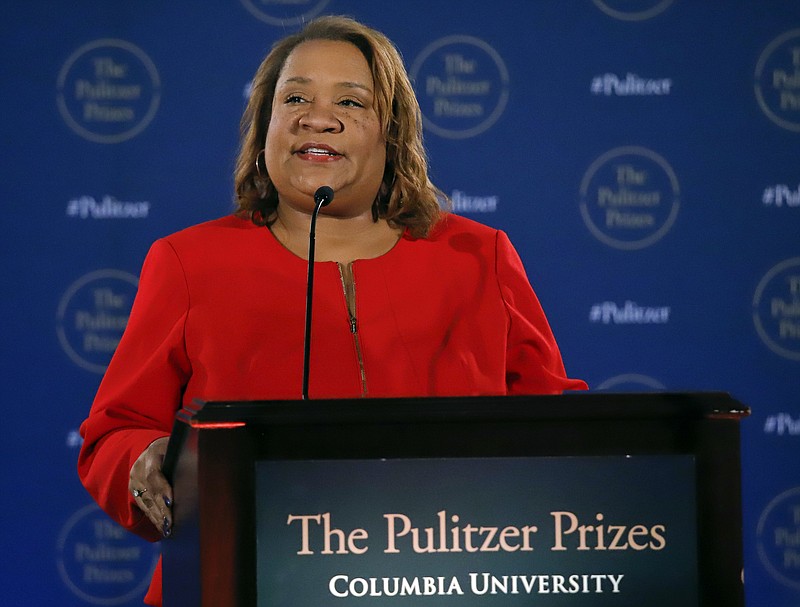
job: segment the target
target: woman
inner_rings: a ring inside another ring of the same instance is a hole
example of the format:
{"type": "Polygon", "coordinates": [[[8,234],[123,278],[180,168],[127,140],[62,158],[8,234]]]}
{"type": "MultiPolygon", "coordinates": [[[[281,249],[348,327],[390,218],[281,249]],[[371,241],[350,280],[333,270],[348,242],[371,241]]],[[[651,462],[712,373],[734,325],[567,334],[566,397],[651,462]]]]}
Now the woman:
{"type": "MultiPolygon", "coordinates": [[[[315,190],[326,184],[335,191],[334,202],[322,210],[316,231],[314,331],[309,396],[322,398],[548,393],[585,388],[585,383],[566,378],[558,348],[517,255],[504,233],[440,211],[441,193],[429,182],[422,140],[419,108],[398,52],[384,35],[344,17],[323,17],[278,43],[259,68],[242,125],[242,143],[236,170],[237,213],[191,228],[155,242],[147,257],[126,332],[108,368],[82,432],[85,440],[79,461],[79,473],[88,490],[115,521],[152,541],[171,533],[173,491],[159,471],[175,412],[193,399],[299,399],[301,391],[308,234],[315,190]]],[[[160,605],[160,568],[145,601],[160,605]]]]}

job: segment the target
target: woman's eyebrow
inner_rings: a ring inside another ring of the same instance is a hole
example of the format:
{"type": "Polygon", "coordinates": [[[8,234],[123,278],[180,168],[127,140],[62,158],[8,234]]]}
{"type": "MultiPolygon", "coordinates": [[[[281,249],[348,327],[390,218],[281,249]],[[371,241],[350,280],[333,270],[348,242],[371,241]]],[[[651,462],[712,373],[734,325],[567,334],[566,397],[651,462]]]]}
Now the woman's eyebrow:
{"type": "MultiPolygon", "coordinates": [[[[371,94],[372,90],[370,87],[362,83],[350,81],[343,81],[336,84],[338,86],[346,88],[355,88],[363,90],[371,94]]],[[[281,84],[290,84],[294,83],[299,84],[308,84],[312,82],[312,79],[302,76],[292,76],[294,77],[289,77],[282,81],[281,84]]]]}

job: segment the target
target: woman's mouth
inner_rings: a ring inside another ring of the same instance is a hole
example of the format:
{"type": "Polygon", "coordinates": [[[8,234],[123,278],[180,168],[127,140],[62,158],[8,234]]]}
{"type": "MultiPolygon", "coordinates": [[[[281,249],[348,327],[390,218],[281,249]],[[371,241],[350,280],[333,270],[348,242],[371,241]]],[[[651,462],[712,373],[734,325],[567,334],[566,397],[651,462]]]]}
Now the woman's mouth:
{"type": "Polygon", "coordinates": [[[329,161],[343,156],[335,149],[325,145],[315,144],[305,144],[294,152],[296,155],[305,160],[329,161]]]}

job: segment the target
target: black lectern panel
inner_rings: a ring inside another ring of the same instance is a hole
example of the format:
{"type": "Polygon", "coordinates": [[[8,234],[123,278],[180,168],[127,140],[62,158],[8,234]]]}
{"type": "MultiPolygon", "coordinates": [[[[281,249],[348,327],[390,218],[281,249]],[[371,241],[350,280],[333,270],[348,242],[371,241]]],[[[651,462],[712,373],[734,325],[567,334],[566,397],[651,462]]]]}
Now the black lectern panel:
{"type": "Polygon", "coordinates": [[[725,394],[570,394],[561,396],[342,400],[197,403],[178,414],[164,467],[175,486],[174,536],[164,543],[164,606],[235,605],[249,606],[292,604],[293,593],[312,591],[317,576],[320,602],[386,602],[396,591],[398,604],[443,605],[457,594],[459,604],[513,605],[535,593],[539,605],[616,605],[634,597],[656,606],[671,589],[687,593],[681,605],[743,605],[739,443],[739,421],[748,410],[725,394]],[[432,499],[429,546],[408,543],[408,554],[437,552],[434,566],[429,554],[421,555],[419,572],[398,546],[414,534],[390,525],[412,524],[406,514],[381,511],[382,492],[406,504],[408,493],[424,495],[442,486],[460,507],[459,513],[436,507],[443,498],[432,499]],[[480,554],[477,527],[462,518],[469,511],[490,528],[479,508],[481,488],[464,470],[506,478],[495,490],[503,495],[498,532],[505,540],[480,554]],[[362,510],[367,521],[371,502],[384,528],[364,526],[355,531],[329,531],[334,513],[318,509],[281,514],[280,498],[294,505],[309,492],[348,511],[362,510]],[[648,509],[647,499],[664,520],[618,522],[612,517],[628,508],[648,509]],[[335,475],[374,479],[354,486],[361,495],[353,496],[339,487],[326,497],[329,476],[335,475]],[[328,568],[355,562],[369,575],[327,575],[328,568]],[[298,544],[281,555],[280,535],[295,533],[298,544]],[[543,490],[520,493],[519,485],[536,478],[543,490]],[[485,556],[480,572],[458,568],[485,556]],[[421,480],[409,490],[396,491],[411,475],[421,480]],[[310,489],[295,479],[322,474],[310,489]],[[324,528],[329,545],[311,546],[324,528]],[[273,510],[280,521],[271,531],[265,528],[273,510]],[[518,516],[526,516],[537,524],[510,524],[518,516]],[[604,567],[612,573],[591,573],[588,563],[604,567]],[[522,514],[514,514],[512,502],[518,498],[522,514]],[[587,499],[586,512],[576,505],[587,499]],[[622,538],[612,547],[614,532],[622,538]],[[464,477],[463,489],[454,479],[464,477]]]}

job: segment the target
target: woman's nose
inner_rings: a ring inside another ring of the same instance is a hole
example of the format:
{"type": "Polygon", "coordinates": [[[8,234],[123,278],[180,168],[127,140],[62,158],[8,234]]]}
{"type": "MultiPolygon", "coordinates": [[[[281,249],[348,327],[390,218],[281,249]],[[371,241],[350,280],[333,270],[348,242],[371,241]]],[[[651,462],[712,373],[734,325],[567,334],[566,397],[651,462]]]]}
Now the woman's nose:
{"type": "Polygon", "coordinates": [[[343,124],[336,115],[333,109],[317,103],[309,103],[307,111],[300,117],[300,126],[307,129],[319,132],[340,132],[343,128],[343,124]]]}

